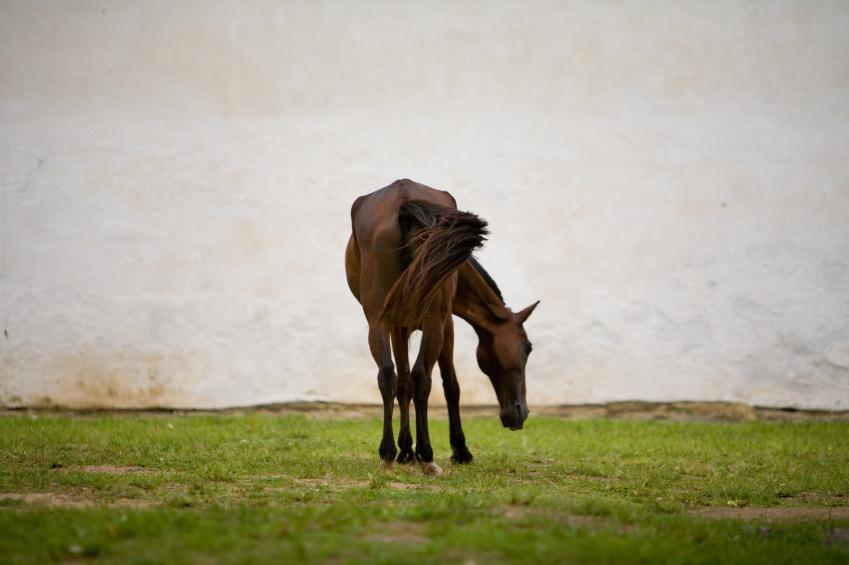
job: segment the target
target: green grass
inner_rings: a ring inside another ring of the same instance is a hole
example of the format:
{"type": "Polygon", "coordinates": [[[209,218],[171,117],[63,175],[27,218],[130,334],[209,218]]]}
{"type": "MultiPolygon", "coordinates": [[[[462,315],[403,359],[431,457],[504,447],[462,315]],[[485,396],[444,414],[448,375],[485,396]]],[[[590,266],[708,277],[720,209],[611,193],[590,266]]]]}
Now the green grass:
{"type": "Polygon", "coordinates": [[[495,419],[469,419],[464,426],[476,462],[464,467],[448,463],[447,421],[432,421],[431,430],[437,460],[447,472],[440,478],[427,477],[414,465],[381,470],[376,458],[381,422],[375,419],[337,420],[256,412],[238,415],[42,415],[0,417],[0,562],[34,562],[91,559],[109,562],[287,561],[422,562],[687,562],[843,562],[849,561],[849,519],[817,519],[762,522],[733,519],[716,520],[692,515],[700,507],[836,506],[849,504],[849,422],[758,422],[736,423],[531,419],[523,432],[506,432],[495,419]],[[83,468],[96,465],[141,467],[122,474],[83,468]],[[24,493],[42,493],[23,500],[24,493]]]}

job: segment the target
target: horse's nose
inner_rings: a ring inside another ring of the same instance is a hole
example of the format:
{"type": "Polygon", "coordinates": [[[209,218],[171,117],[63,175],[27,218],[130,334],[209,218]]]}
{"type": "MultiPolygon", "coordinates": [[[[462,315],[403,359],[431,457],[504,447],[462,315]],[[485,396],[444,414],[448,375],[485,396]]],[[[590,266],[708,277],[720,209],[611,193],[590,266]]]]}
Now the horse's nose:
{"type": "Polygon", "coordinates": [[[502,406],[500,413],[500,418],[503,426],[511,429],[512,430],[519,430],[523,428],[523,423],[527,417],[528,411],[523,402],[515,401],[502,406]]]}
{"type": "Polygon", "coordinates": [[[516,414],[516,420],[520,428],[524,422],[527,418],[529,411],[521,402],[517,402],[515,406],[516,414]]]}

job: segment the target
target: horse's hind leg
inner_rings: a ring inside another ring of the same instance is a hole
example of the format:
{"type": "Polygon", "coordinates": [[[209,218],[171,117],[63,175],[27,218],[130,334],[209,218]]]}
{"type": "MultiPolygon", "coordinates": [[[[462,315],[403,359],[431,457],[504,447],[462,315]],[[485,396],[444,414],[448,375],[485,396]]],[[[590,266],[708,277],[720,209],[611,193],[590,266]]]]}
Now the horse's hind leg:
{"type": "Polygon", "coordinates": [[[409,463],[414,461],[413,442],[410,427],[409,410],[412,393],[412,383],[409,363],[408,344],[409,331],[403,327],[392,331],[391,337],[398,377],[397,395],[400,415],[400,428],[398,438],[398,444],[399,452],[397,458],[398,463],[409,463]]]}
{"type": "Polygon", "coordinates": [[[372,355],[379,368],[378,377],[378,385],[382,396],[384,408],[384,422],[383,435],[379,450],[379,455],[384,462],[391,465],[395,458],[397,452],[393,434],[392,422],[394,403],[397,385],[397,378],[391,356],[389,338],[385,329],[381,323],[378,322],[370,325],[368,340],[372,355]]]}
{"type": "Polygon", "coordinates": [[[431,377],[432,371],[442,348],[444,319],[437,322],[430,321],[423,324],[422,329],[422,339],[419,353],[411,373],[413,384],[413,400],[416,412],[416,443],[415,452],[417,460],[430,465],[426,465],[426,472],[441,474],[441,469],[433,463],[433,452],[429,436],[427,412],[428,400],[431,390],[431,377]]]}
{"type": "Polygon", "coordinates": [[[452,461],[456,463],[469,463],[474,459],[467,447],[461,423],[459,406],[460,390],[453,363],[453,344],[454,340],[453,321],[450,316],[445,325],[442,349],[438,361],[448,410],[450,434],[450,444],[452,448],[452,461]]]}

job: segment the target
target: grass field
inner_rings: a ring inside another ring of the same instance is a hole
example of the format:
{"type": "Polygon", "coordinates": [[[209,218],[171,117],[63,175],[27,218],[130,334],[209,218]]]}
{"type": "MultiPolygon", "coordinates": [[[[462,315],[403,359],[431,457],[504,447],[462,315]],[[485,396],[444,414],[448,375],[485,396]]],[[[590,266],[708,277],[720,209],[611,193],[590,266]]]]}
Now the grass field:
{"type": "Polygon", "coordinates": [[[381,424],[377,418],[330,419],[317,416],[250,412],[229,415],[115,414],[73,416],[47,413],[0,416],[0,562],[27,562],[93,560],[112,562],[285,561],[484,563],[495,561],[538,562],[849,562],[849,422],[698,422],[590,420],[569,421],[554,417],[532,417],[523,432],[504,431],[495,417],[466,419],[467,443],[477,460],[469,466],[450,465],[446,420],[432,421],[433,450],[446,475],[428,478],[415,465],[380,470],[376,456],[381,424]]]}

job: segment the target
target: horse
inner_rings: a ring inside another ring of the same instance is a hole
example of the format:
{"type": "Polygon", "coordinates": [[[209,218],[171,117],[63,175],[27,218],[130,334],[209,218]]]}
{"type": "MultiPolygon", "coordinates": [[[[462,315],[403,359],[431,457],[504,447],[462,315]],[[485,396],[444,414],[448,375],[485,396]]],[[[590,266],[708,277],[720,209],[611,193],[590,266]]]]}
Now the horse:
{"type": "Polygon", "coordinates": [[[438,363],[448,410],[452,462],[465,465],[473,460],[463,433],[459,409],[460,389],[453,362],[454,331],[452,313],[469,323],[478,335],[477,361],[480,368],[490,379],[498,401],[501,425],[512,430],[521,430],[528,416],[525,369],[532,347],[523,325],[540,301],[514,313],[506,306],[497,284],[471,254],[482,246],[488,234],[487,222],[471,212],[458,211],[455,198],[450,194],[404,178],[355,200],[351,209],[352,232],[346,246],[345,263],[348,286],[361,305],[368,324],[368,346],[378,368],[377,383],[383,402],[383,435],[377,452],[384,466],[391,468],[393,461],[404,463],[420,462],[426,474],[441,475],[443,470],[435,463],[429,435],[427,413],[433,366],[438,363]],[[420,350],[411,370],[408,355],[408,338],[415,329],[422,332],[420,350]],[[393,435],[393,412],[396,395],[401,415],[397,450],[393,435]],[[409,408],[411,397],[415,408],[416,430],[415,452],[410,429],[409,408]]]}

